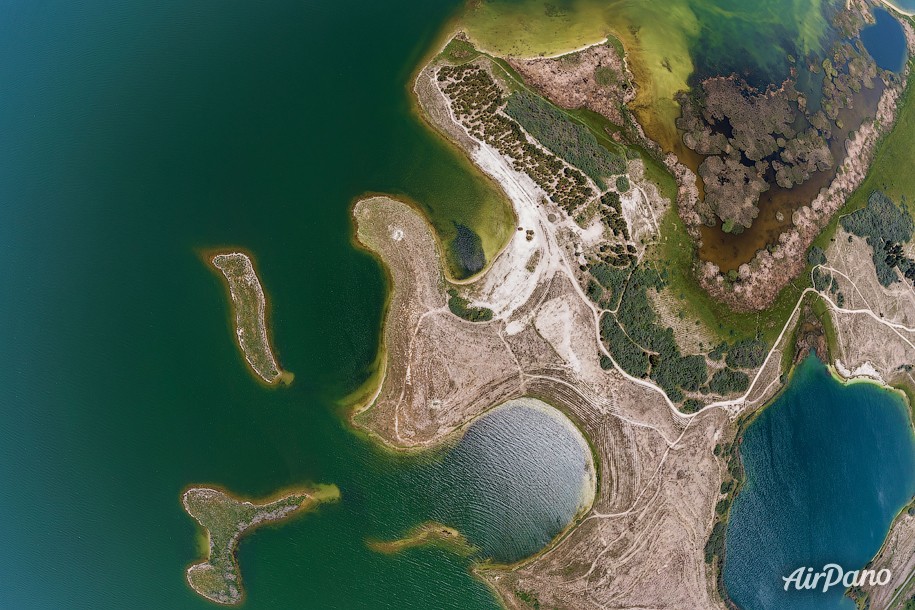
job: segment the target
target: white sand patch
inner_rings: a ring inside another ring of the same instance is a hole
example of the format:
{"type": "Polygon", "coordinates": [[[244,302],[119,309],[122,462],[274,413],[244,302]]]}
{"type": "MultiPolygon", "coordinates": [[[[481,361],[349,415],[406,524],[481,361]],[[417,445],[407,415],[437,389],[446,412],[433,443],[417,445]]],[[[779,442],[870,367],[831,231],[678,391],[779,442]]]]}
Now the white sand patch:
{"type": "Polygon", "coordinates": [[[864,378],[871,379],[884,383],[884,380],[878,371],[870,362],[866,361],[862,364],[853,370],[847,368],[840,359],[836,359],[835,364],[836,370],[846,379],[864,378]]]}
{"type": "Polygon", "coordinates": [[[472,155],[475,163],[502,186],[512,203],[517,217],[517,225],[522,230],[516,230],[506,247],[499,255],[483,278],[473,284],[477,294],[473,304],[492,308],[495,318],[508,319],[512,313],[527,302],[542,279],[559,268],[558,248],[551,242],[546,210],[538,203],[545,195],[529,176],[513,169],[507,160],[493,148],[485,143],[479,142],[480,146],[472,155]],[[528,270],[527,265],[536,251],[541,253],[532,271],[528,270]],[[530,240],[528,231],[533,231],[530,240]]]}
{"type": "Polygon", "coordinates": [[[584,246],[592,246],[599,243],[604,240],[605,227],[601,220],[599,215],[595,215],[590,224],[587,228],[580,232],[581,239],[584,246]]]}
{"type": "Polygon", "coordinates": [[[572,347],[572,340],[574,317],[567,298],[561,297],[546,302],[540,308],[534,321],[535,328],[552,346],[560,356],[575,372],[580,374],[582,369],[580,360],[572,347]]]}

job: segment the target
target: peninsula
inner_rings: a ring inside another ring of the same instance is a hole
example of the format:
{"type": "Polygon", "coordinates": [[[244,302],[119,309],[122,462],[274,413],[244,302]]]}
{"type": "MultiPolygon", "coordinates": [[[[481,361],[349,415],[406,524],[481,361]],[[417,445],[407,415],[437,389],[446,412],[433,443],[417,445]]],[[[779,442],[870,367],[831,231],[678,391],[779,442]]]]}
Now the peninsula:
{"type": "Polygon", "coordinates": [[[222,273],[226,281],[233,308],[237,341],[247,363],[257,376],[268,384],[282,383],[287,385],[292,382],[294,375],[280,368],[270,344],[266,319],[267,307],[266,298],[259,279],[249,256],[241,251],[214,254],[210,259],[211,264],[222,273]]]}
{"type": "MultiPolygon", "coordinates": [[[[475,571],[499,592],[506,607],[727,608],[721,575],[727,515],[743,476],[738,456],[741,430],[786,386],[787,371],[798,356],[800,328],[813,317],[822,322],[826,358],[857,376],[868,375],[889,384],[910,384],[915,341],[915,304],[908,281],[910,237],[904,215],[890,228],[855,215],[840,225],[834,215],[854,191],[857,199],[884,186],[864,179],[873,158],[884,158],[911,123],[912,103],[895,104],[909,101],[908,69],[899,75],[873,74],[863,55],[845,56],[845,64],[876,80],[869,106],[877,119],[844,122],[837,152],[823,148],[824,132],[793,143],[788,112],[801,112],[792,93],[785,103],[771,90],[750,100],[779,114],[780,136],[756,151],[751,132],[713,134],[722,122],[697,116],[689,123],[698,149],[703,138],[715,141],[722,172],[736,143],[770,164],[761,175],[779,190],[824,180],[793,219],[803,239],[785,240],[758,255],[779,261],[770,268],[798,281],[786,287],[753,265],[728,273],[705,273],[696,247],[705,218],[699,214],[695,172],[649,139],[626,108],[634,77],[614,40],[555,58],[496,57],[459,33],[419,71],[413,84],[423,118],[503,189],[515,212],[517,232],[476,277],[459,283],[448,277],[432,228],[413,206],[379,194],[359,200],[353,208],[357,240],[384,264],[393,283],[383,331],[385,363],[371,398],[355,410],[354,421],[395,447],[432,447],[497,403],[532,395],[557,407],[583,430],[599,466],[597,494],[580,519],[540,554],[512,566],[478,566],[475,571]]],[[[749,112],[734,93],[743,83],[706,80],[703,95],[714,91],[735,121],[749,112]]],[[[755,216],[755,195],[742,208],[710,210],[736,237],[749,235],[734,228],[755,216]]],[[[830,73],[830,87],[855,89],[844,73],[830,73]]],[[[878,194],[873,203],[877,211],[890,209],[878,194]]],[[[409,547],[421,531],[399,542],[409,547]]],[[[841,129],[826,111],[833,133],[841,129]]]]}
{"type": "Polygon", "coordinates": [[[214,602],[229,605],[238,604],[243,598],[240,571],[235,554],[240,538],[258,526],[285,519],[298,512],[325,502],[336,501],[340,496],[338,488],[333,485],[323,485],[314,487],[295,489],[281,494],[278,498],[266,500],[257,503],[232,497],[224,491],[208,487],[192,487],[183,494],[182,502],[185,510],[206,530],[208,541],[208,556],[206,560],[189,566],[186,573],[188,583],[198,594],[214,602]]]}

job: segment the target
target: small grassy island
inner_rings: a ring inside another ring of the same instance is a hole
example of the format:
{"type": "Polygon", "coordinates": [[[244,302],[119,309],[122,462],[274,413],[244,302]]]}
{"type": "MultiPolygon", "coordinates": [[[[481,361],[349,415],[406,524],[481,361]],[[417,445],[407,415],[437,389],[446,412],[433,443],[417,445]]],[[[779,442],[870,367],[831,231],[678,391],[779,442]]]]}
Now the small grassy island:
{"type": "Polygon", "coordinates": [[[234,498],[223,491],[207,487],[192,487],[183,494],[182,502],[185,509],[207,532],[209,550],[207,560],[190,566],[186,573],[188,582],[195,592],[214,602],[230,605],[239,603],[243,597],[240,572],[235,553],[240,538],[258,526],[287,518],[293,514],[321,503],[337,500],[340,496],[338,487],[332,485],[323,485],[310,488],[294,489],[278,498],[257,503],[234,498]]]}
{"type": "Polygon", "coordinates": [[[237,340],[247,362],[256,374],[268,384],[282,383],[287,385],[292,382],[294,375],[290,372],[282,370],[278,364],[269,342],[266,319],[266,298],[251,260],[247,254],[240,252],[230,252],[214,254],[209,261],[224,275],[227,282],[234,312],[237,340]]]}
{"type": "Polygon", "coordinates": [[[402,538],[390,541],[380,541],[370,540],[367,544],[374,551],[387,554],[396,553],[408,549],[422,546],[437,545],[462,555],[470,555],[476,550],[458,530],[436,522],[426,522],[412,529],[402,538]]]}

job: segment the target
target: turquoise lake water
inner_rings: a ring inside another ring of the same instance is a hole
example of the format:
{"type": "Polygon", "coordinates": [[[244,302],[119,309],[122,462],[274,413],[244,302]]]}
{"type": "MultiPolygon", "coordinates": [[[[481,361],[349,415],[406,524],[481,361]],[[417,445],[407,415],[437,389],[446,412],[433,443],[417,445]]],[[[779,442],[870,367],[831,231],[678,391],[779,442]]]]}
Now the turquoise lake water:
{"type": "Polygon", "coordinates": [[[846,386],[835,380],[817,357],[811,356],[798,366],[786,391],[747,428],[740,451],[748,479],[732,506],[726,541],[725,583],[730,596],[744,610],[854,610],[854,604],[839,586],[827,591],[783,591],[784,581],[797,567],[813,567],[815,572],[834,562],[848,571],[862,568],[878,551],[897,512],[915,496],[915,438],[905,402],[899,395],[868,383],[856,383],[846,386]]]}
{"type": "Polygon", "coordinates": [[[907,56],[906,38],[901,25],[888,11],[882,8],[874,8],[874,14],[877,22],[862,29],[861,34],[861,40],[879,67],[888,70],[899,72],[904,67],[907,56]]]}
{"type": "Polygon", "coordinates": [[[910,12],[915,12],[915,0],[890,0],[888,3],[894,6],[903,11],[910,12]]]}

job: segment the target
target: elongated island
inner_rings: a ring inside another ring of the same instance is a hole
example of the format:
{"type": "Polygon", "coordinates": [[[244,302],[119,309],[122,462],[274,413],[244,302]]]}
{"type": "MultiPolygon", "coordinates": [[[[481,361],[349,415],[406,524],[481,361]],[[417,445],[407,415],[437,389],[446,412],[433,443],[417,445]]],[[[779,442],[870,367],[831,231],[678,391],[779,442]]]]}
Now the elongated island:
{"type": "Polygon", "coordinates": [[[395,540],[385,541],[371,540],[367,542],[370,549],[380,553],[390,554],[417,547],[439,545],[462,555],[468,555],[474,552],[474,548],[460,532],[456,529],[437,522],[426,522],[412,529],[403,537],[395,540]]]}
{"type": "Polygon", "coordinates": [[[269,384],[282,383],[289,386],[295,376],[290,372],[281,370],[269,341],[266,318],[267,305],[266,298],[259,279],[249,256],[243,252],[235,251],[215,254],[210,257],[211,264],[221,272],[227,283],[234,313],[237,341],[247,363],[260,379],[269,384]]]}
{"type": "Polygon", "coordinates": [[[207,532],[208,542],[208,556],[206,561],[193,564],[186,571],[187,582],[197,593],[210,600],[222,604],[231,605],[240,603],[243,597],[240,571],[235,554],[240,538],[258,526],[285,519],[298,512],[325,502],[335,501],[340,498],[339,489],[333,485],[322,485],[314,487],[295,489],[282,494],[277,498],[255,503],[234,498],[224,491],[208,487],[192,487],[183,494],[182,502],[185,509],[207,532]]]}

